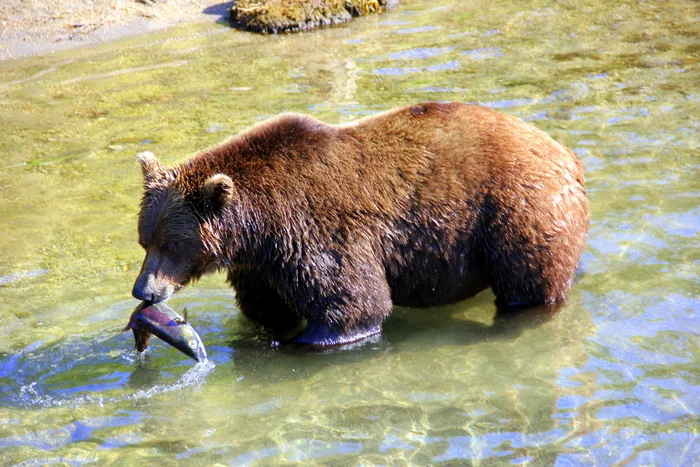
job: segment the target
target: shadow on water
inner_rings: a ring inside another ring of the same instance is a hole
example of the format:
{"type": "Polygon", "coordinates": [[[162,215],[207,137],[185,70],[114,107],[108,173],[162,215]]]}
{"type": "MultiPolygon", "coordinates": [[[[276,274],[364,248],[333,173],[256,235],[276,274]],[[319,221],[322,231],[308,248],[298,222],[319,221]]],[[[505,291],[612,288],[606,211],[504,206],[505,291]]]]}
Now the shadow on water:
{"type": "Polygon", "coordinates": [[[219,16],[217,23],[229,25],[229,13],[231,9],[235,4],[235,1],[231,1],[209,6],[203,9],[203,13],[208,15],[212,15],[219,16]]]}
{"type": "MultiPolygon", "coordinates": [[[[245,378],[251,381],[278,382],[308,378],[325,370],[355,365],[367,365],[373,360],[383,358],[388,355],[409,352],[424,352],[447,346],[462,348],[462,352],[468,356],[469,347],[486,344],[490,346],[511,343],[527,332],[557,319],[557,315],[565,309],[565,303],[519,309],[496,309],[495,305],[487,303],[494,298],[489,292],[479,298],[436,309],[414,309],[396,308],[385,323],[382,333],[359,342],[328,349],[316,349],[290,344],[274,345],[263,335],[256,333],[252,324],[240,314],[229,325],[236,328],[237,338],[228,341],[237,378],[245,378]],[[470,313],[476,313],[478,319],[469,318],[470,313]]],[[[229,364],[214,352],[212,358],[219,358],[218,363],[225,367],[229,364]]],[[[590,322],[590,315],[586,321],[590,322]]]]}
{"type": "MultiPolygon", "coordinates": [[[[505,341],[515,339],[528,329],[534,329],[555,318],[558,313],[563,310],[565,303],[561,302],[556,304],[514,309],[515,308],[496,308],[492,323],[488,324],[481,321],[466,319],[455,319],[454,314],[459,305],[455,305],[446,309],[424,310],[402,310],[397,313],[395,319],[390,319],[385,327],[385,333],[388,339],[397,345],[419,340],[429,329],[432,334],[439,334],[438,342],[442,344],[471,345],[486,341],[503,340],[505,341]]],[[[467,301],[460,306],[469,306],[467,301]]],[[[468,314],[468,307],[463,313],[468,314]]]]}

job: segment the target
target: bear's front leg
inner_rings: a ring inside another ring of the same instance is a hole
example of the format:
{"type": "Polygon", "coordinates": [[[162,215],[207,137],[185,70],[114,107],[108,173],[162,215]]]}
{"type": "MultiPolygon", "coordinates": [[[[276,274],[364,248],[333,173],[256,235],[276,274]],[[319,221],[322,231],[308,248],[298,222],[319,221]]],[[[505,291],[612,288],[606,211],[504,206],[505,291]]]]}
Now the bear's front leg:
{"type": "Polygon", "coordinates": [[[381,323],[377,323],[348,330],[324,323],[313,322],[308,324],[305,330],[290,341],[293,343],[317,347],[330,347],[343,345],[363,340],[374,335],[381,333],[381,323]]]}
{"type": "Polygon", "coordinates": [[[277,339],[296,335],[305,326],[303,320],[271,286],[269,286],[264,276],[251,271],[241,271],[231,270],[228,275],[228,280],[235,290],[236,300],[239,308],[246,317],[258,326],[263,328],[277,339]]]}
{"type": "MultiPolygon", "coordinates": [[[[359,341],[380,333],[382,324],[391,312],[392,306],[390,290],[382,268],[377,264],[362,264],[361,262],[343,258],[343,263],[336,275],[326,277],[329,281],[318,281],[310,283],[305,294],[308,298],[305,303],[306,309],[301,311],[307,322],[306,328],[290,341],[294,343],[316,347],[331,347],[359,341]]],[[[363,255],[352,256],[356,260],[363,255]]]]}

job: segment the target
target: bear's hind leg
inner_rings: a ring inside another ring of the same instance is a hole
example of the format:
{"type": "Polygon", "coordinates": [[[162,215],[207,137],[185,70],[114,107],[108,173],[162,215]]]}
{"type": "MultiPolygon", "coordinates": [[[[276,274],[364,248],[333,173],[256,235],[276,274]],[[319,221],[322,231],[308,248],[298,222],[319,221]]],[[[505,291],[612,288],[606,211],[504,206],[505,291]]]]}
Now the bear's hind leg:
{"type": "Polygon", "coordinates": [[[551,219],[543,216],[525,220],[517,217],[492,228],[489,246],[486,250],[486,268],[493,291],[497,298],[497,305],[507,307],[520,307],[558,302],[565,299],[572,284],[573,278],[585,241],[587,216],[573,212],[570,218],[560,222],[558,218],[551,219]]]}
{"type": "Polygon", "coordinates": [[[537,261],[525,261],[514,264],[504,260],[505,266],[501,267],[492,267],[490,273],[491,285],[496,298],[496,304],[500,307],[525,307],[535,305],[551,303],[565,299],[571,283],[568,275],[562,271],[553,272],[550,268],[545,267],[537,261]]]}

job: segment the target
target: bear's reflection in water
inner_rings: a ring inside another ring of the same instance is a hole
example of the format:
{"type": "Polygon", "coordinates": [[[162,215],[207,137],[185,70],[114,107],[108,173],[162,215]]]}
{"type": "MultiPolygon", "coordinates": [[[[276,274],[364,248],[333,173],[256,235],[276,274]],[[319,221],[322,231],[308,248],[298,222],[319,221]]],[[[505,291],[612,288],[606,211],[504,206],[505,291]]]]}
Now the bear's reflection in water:
{"type": "Polygon", "coordinates": [[[460,348],[466,357],[475,347],[492,352],[511,345],[520,338],[540,340],[549,339],[555,344],[562,336],[571,334],[569,340],[584,337],[592,328],[589,314],[578,310],[569,310],[566,302],[515,309],[511,307],[497,307],[494,315],[493,295],[487,291],[474,298],[449,306],[428,310],[395,308],[390,318],[384,323],[382,333],[351,344],[322,349],[290,344],[278,345],[242,316],[228,323],[232,330],[224,332],[238,335],[229,345],[232,350],[236,373],[253,380],[260,378],[268,381],[272,378],[280,380],[304,378],[335,365],[362,364],[385,355],[406,353],[431,355],[437,349],[447,347],[460,348]]]}

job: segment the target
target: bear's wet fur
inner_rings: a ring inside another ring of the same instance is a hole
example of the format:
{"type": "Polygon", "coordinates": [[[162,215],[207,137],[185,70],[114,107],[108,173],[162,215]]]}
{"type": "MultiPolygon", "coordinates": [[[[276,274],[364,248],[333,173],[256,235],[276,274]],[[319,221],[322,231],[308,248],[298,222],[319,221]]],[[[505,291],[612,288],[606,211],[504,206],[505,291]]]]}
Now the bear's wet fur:
{"type": "Polygon", "coordinates": [[[319,347],[352,342],[379,332],[393,305],[408,307],[432,307],[463,300],[491,286],[500,306],[518,306],[557,302],[566,298],[585,242],[590,218],[582,167],[576,156],[537,128],[518,119],[485,107],[455,103],[425,103],[382,113],[351,124],[333,126],[304,115],[285,114],[260,124],[172,168],[164,168],[150,152],[139,155],[146,185],[139,218],[139,239],[147,254],[133,290],[134,297],[158,303],[203,274],[225,268],[242,313],[280,339],[319,347]]]}

